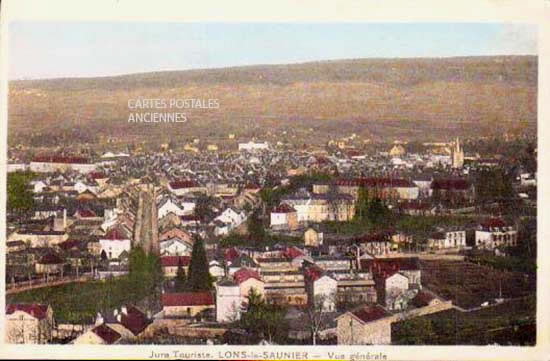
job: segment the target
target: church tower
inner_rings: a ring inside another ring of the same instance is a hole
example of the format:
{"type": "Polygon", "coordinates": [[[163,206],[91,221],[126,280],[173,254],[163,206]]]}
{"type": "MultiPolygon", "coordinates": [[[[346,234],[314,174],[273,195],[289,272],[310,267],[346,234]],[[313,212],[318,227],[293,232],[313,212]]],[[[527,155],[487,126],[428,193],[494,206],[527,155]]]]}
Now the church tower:
{"type": "Polygon", "coordinates": [[[463,167],[464,161],[464,152],[460,145],[459,139],[457,136],[454,147],[452,149],[452,168],[459,169],[463,167]]]}

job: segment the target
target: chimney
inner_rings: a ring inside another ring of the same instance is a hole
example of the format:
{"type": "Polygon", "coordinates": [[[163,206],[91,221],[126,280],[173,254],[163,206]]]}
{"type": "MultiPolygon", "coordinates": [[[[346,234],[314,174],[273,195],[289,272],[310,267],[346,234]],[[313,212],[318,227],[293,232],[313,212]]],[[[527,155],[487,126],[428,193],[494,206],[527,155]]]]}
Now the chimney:
{"type": "Polygon", "coordinates": [[[121,313],[125,315],[129,314],[127,312],[127,308],[126,306],[122,306],[121,309],[121,313]]]}
{"type": "Polygon", "coordinates": [[[121,320],[121,314],[117,314],[116,316],[117,322],[119,322],[120,324],[121,320]]]}

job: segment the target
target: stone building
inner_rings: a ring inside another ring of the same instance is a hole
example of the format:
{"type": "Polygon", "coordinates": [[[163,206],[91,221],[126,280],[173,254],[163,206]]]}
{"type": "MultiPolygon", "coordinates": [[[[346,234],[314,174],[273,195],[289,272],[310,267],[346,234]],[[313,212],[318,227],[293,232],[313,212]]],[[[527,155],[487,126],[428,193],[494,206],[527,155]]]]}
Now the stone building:
{"type": "Polygon", "coordinates": [[[380,306],[362,306],[345,313],[336,318],[337,324],[337,341],[339,345],[387,345],[391,344],[391,324],[394,320],[394,317],[380,306]]]}
{"type": "Polygon", "coordinates": [[[52,335],[52,330],[54,326],[53,311],[50,305],[36,304],[7,304],[5,318],[5,339],[6,343],[25,343],[44,344],[50,342],[52,335]]]}

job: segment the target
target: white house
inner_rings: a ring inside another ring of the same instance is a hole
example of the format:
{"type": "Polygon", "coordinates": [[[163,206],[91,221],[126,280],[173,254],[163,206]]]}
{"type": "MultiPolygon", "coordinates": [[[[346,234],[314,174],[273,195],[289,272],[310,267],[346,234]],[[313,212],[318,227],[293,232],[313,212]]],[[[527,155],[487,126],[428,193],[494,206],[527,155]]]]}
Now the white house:
{"type": "Polygon", "coordinates": [[[216,321],[220,323],[228,322],[232,322],[239,319],[241,311],[241,297],[240,288],[238,284],[230,280],[225,280],[216,284],[216,321]]]}
{"type": "Polygon", "coordinates": [[[337,281],[333,278],[327,275],[323,275],[314,281],[312,287],[313,302],[322,302],[321,309],[324,311],[331,312],[336,310],[337,281]]]}
{"type": "Polygon", "coordinates": [[[296,209],[290,206],[283,202],[281,205],[273,209],[270,214],[270,226],[275,229],[288,229],[293,230],[298,227],[298,218],[296,209]]]}
{"type": "Polygon", "coordinates": [[[466,247],[466,232],[463,230],[447,230],[434,233],[428,240],[428,247],[435,249],[460,248],[466,247]]]}
{"type": "Polygon", "coordinates": [[[35,193],[39,193],[43,192],[47,185],[46,183],[40,180],[35,182],[34,181],[33,188],[33,192],[35,193]]]}
{"type": "Polygon", "coordinates": [[[517,245],[518,232],[515,226],[507,224],[501,219],[494,218],[486,221],[479,225],[478,229],[475,232],[475,241],[476,247],[483,249],[493,250],[499,247],[513,247],[517,245]]]}
{"type": "Polygon", "coordinates": [[[225,270],[223,266],[217,261],[216,260],[212,260],[209,264],[209,272],[213,277],[220,278],[225,276],[225,270]]]}
{"type": "Polygon", "coordinates": [[[104,255],[109,259],[118,258],[123,251],[129,252],[131,248],[131,240],[127,237],[120,231],[116,229],[111,229],[113,230],[108,231],[106,235],[99,239],[100,247],[100,255],[106,254],[104,255]]]}
{"type": "Polygon", "coordinates": [[[170,213],[174,213],[175,215],[180,216],[184,215],[184,212],[182,208],[175,202],[172,199],[168,198],[163,201],[162,201],[160,206],[158,208],[158,219],[160,219],[170,213]]]}
{"type": "Polygon", "coordinates": [[[237,227],[238,226],[246,219],[246,215],[244,211],[238,211],[235,209],[231,207],[230,207],[225,210],[218,216],[214,219],[227,223],[230,223],[233,227],[237,227]]]}
{"type": "Polygon", "coordinates": [[[207,188],[201,185],[194,181],[188,180],[175,180],[177,181],[172,181],[168,183],[168,190],[177,196],[182,196],[189,193],[196,193],[194,192],[203,193],[207,193],[207,188]]]}
{"type": "Polygon", "coordinates": [[[247,219],[245,211],[238,211],[231,207],[229,207],[213,220],[213,224],[216,226],[215,233],[217,235],[223,235],[228,234],[232,230],[240,225],[247,219]]]}
{"type": "Polygon", "coordinates": [[[215,220],[212,222],[215,227],[214,230],[214,235],[217,236],[221,236],[228,235],[232,228],[231,228],[229,223],[227,223],[217,220],[215,220]]]}
{"type": "Polygon", "coordinates": [[[160,250],[160,254],[164,256],[165,255],[180,256],[190,256],[192,251],[192,245],[180,238],[176,237],[164,240],[159,243],[160,250]]]}
{"type": "Polygon", "coordinates": [[[233,278],[235,282],[239,285],[241,297],[241,303],[246,303],[248,295],[251,290],[263,297],[264,297],[265,293],[264,283],[257,271],[247,268],[241,268],[232,274],[233,278]]]}
{"type": "Polygon", "coordinates": [[[398,272],[384,279],[384,283],[383,294],[379,294],[378,298],[379,302],[384,304],[388,309],[394,309],[395,301],[407,291],[409,287],[409,279],[404,275],[398,272]]]}
{"type": "Polygon", "coordinates": [[[79,194],[82,193],[88,189],[88,185],[81,181],[77,181],[74,185],[73,189],[79,193],[79,194]]]}
{"type": "Polygon", "coordinates": [[[188,215],[193,214],[196,206],[196,204],[194,201],[190,200],[184,200],[178,203],[183,212],[183,215],[188,215]]]}

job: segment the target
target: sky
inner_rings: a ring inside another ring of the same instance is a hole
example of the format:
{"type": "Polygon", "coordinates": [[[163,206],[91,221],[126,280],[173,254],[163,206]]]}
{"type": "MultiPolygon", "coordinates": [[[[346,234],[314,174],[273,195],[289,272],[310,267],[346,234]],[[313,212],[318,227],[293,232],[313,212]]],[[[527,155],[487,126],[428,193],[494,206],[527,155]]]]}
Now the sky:
{"type": "Polygon", "coordinates": [[[489,55],[514,55],[537,54],[537,29],[534,25],[485,23],[293,23],[181,23],[151,22],[14,22],[9,25],[9,80],[67,77],[92,77],[154,71],[195,69],[262,64],[281,64],[313,61],[356,58],[437,57],[489,55]]]}

